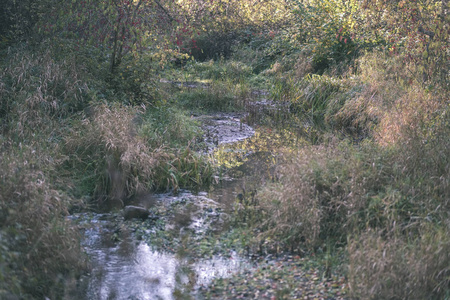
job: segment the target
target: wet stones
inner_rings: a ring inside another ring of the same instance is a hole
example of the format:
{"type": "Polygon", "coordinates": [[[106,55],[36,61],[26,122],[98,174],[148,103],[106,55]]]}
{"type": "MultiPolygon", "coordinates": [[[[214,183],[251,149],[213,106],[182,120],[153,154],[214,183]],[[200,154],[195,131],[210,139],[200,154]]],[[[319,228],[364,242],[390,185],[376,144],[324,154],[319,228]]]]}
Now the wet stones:
{"type": "Polygon", "coordinates": [[[252,136],[255,134],[254,129],[243,122],[245,114],[220,113],[213,115],[205,115],[196,118],[203,123],[202,127],[205,133],[204,140],[209,150],[216,148],[218,145],[232,143],[243,140],[252,136]]]}
{"type": "Polygon", "coordinates": [[[148,210],[142,207],[137,206],[133,206],[129,205],[131,206],[125,206],[124,210],[123,211],[123,216],[125,220],[136,219],[146,219],[149,217],[150,213],[148,210]]]}

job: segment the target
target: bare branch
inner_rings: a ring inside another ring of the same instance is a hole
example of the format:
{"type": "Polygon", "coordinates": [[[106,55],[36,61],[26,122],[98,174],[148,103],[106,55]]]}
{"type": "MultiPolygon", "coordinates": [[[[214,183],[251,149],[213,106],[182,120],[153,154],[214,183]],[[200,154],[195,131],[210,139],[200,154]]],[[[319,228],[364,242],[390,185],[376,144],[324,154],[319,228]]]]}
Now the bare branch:
{"type": "Polygon", "coordinates": [[[169,18],[172,23],[174,20],[174,19],[169,13],[158,0],[154,0],[155,2],[163,11],[169,18]]]}

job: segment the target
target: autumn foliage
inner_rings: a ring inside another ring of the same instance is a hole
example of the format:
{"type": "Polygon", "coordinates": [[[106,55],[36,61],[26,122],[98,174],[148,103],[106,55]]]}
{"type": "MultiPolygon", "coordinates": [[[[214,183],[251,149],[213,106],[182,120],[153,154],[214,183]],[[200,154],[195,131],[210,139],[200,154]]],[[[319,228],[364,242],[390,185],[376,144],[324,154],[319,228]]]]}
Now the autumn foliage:
{"type": "Polygon", "coordinates": [[[281,120],[270,121],[293,125],[289,129],[312,145],[284,152],[286,163],[278,166],[273,182],[260,189],[254,211],[262,212],[248,232],[261,244],[317,254],[334,243],[344,254],[351,295],[365,299],[376,298],[373,293],[387,299],[420,299],[432,294],[436,299],[450,296],[448,211],[450,207],[449,171],[450,17],[448,0],[302,0],[89,0],[71,1],[49,0],[5,0],[0,9],[0,245],[0,297],[39,298],[63,298],[66,288],[60,279],[71,274],[71,266],[85,267],[76,232],[64,218],[71,209],[115,200],[119,202],[143,191],[203,186],[211,183],[214,167],[192,150],[200,132],[191,112],[197,110],[243,109],[256,93],[288,110],[281,120]],[[163,79],[171,76],[174,81],[208,80],[201,90],[193,92],[180,85],[170,91],[163,79]]]}

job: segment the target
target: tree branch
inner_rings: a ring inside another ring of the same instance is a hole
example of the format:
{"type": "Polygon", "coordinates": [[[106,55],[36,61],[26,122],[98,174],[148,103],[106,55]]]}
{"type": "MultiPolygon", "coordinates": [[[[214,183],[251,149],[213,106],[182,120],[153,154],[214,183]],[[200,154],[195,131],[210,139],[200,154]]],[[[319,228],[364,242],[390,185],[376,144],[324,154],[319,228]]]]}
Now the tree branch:
{"type": "Polygon", "coordinates": [[[158,0],[154,0],[155,2],[163,11],[169,18],[172,23],[174,20],[174,19],[169,13],[162,5],[158,0]]]}

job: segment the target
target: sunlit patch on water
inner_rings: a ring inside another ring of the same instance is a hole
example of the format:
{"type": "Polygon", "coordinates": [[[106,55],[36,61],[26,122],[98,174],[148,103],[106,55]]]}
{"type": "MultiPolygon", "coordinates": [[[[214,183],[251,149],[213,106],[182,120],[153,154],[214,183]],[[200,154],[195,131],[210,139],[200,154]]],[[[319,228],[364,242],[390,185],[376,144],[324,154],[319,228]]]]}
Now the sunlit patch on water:
{"type": "MultiPolygon", "coordinates": [[[[87,213],[74,215],[70,218],[77,222],[84,231],[85,237],[83,245],[91,260],[92,270],[87,279],[89,283],[80,294],[85,295],[84,299],[175,299],[193,296],[199,288],[207,286],[214,278],[227,277],[238,271],[244,266],[250,266],[244,258],[239,257],[234,251],[225,256],[216,255],[206,258],[197,258],[187,253],[181,256],[179,251],[173,253],[158,251],[144,242],[136,239],[128,225],[119,214],[101,214],[87,213]]],[[[168,203],[173,205],[182,202],[184,208],[190,203],[195,203],[191,211],[192,215],[185,226],[201,235],[211,224],[204,219],[205,214],[199,214],[199,207],[211,213],[217,214],[213,208],[218,203],[202,195],[195,195],[185,192],[177,196],[161,195],[159,200],[166,199],[168,203]]]]}
{"type": "Polygon", "coordinates": [[[208,285],[213,278],[220,277],[228,277],[240,267],[240,259],[225,259],[218,257],[206,260],[201,260],[193,264],[176,258],[175,254],[166,254],[154,251],[147,244],[141,243],[135,246],[135,250],[129,255],[122,254],[116,249],[111,249],[107,251],[99,249],[91,251],[91,258],[95,265],[92,273],[92,277],[87,294],[87,299],[174,299],[174,292],[190,294],[199,287],[208,285]]]}

